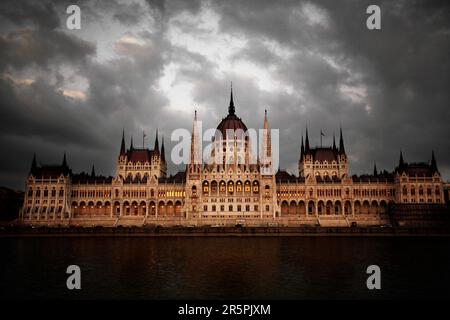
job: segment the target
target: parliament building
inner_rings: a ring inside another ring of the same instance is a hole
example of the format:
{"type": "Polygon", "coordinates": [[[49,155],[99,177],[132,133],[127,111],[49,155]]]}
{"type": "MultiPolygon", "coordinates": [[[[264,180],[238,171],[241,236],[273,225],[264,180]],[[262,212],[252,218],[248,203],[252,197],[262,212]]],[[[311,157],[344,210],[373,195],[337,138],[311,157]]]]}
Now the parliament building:
{"type": "Polygon", "coordinates": [[[397,167],[391,172],[380,172],[374,167],[373,173],[358,176],[349,174],[348,158],[341,128],[338,143],[334,139],[331,147],[314,147],[310,145],[308,131],[302,139],[298,162],[298,172],[293,174],[281,169],[273,170],[272,148],[267,111],[262,122],[265,135],[262,140],[262,150],[256,161],[252,155],[246,125],[236,114],[232,90],[227,114],[217,127],[218,136],[213,139],[214,150],[224,150],[224,154],[211,154],[213,161],[202,163],[200,154],[201,144],[195,113],[191,135],[190,160],[183,171],[168,176],[164,139],[160,145],[157,132],[153,149],[135,147],[132,140],[127,149],[123,133],[116,164],[116,174],[108,177],[97,175],[93,167],[91,173],[73,173],[64,154],[61,165],[38,165],[34,154],[26,184],[24,204],[20,212],[20,221],[25,224],[40,225],[107,226],[225,226],[245,225],[250,226],[368,226],[389,224],[389,218],[400,205],[411,208],[444,206],[445,185],[438,170],[434,152],[429,162],[412,163],[405,161],[401,152],[397,167]],[[242,143],[241,154],[236,153],[238,143],[242,143]]]}

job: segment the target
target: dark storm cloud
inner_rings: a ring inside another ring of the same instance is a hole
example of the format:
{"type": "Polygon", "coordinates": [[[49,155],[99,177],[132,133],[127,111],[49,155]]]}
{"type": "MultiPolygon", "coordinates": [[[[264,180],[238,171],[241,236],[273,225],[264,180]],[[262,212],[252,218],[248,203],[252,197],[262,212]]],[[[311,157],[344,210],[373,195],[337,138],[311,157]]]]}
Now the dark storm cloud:
{"type": "Polygon", "coordinates": [[[114,14],[114,18],[121,22],[122,23],[128,25],[139,23],[140,21],[143,17],[142,12],[143,8],[137,3],[132,3],[128,4],[116,4],[117,7],[114,14]]]}
{"type": "Polygon", "coordinates": [[[23,0],[19,2],[17,1],[5,0],[0,2],[0,16],[3,20],[7,20],[12,23],[22,25],[34,24],[35,26],[53,29],[60,25],[59,17],[56,11],[53,3],[46,1],[23,0]]]}
{"type": "Polygon", "coordinates": [[[450,155],[448,145],[450,111],[448,107],[450,13],[447,3],[435,1],[377,1],[382,10],[382,31],[370,31],[365,27],[367,6],[373,1],[169,1],[157,0],[137,3],[80,1],[87,28],[100,20],[118,36],[107,39],[111,44],[107,52],[102,42],[109,34],[95,28],[88,31],[94,35],[101,34],[97,40],[86,40],[81,33],[64,30],[64,2],[34,1],[3,1],[0,5],[0,96],[2,121],[0,147],[8,152],[0,159],[0,184],[21,187],[34,150],[42,162],[60,162],[64,150],[68,151],[69,161],[75,171],[88,170],[94,161],[98,172],[112,175],[122,130],[126,129],[127,145],[132,134],[136,145],[142,144],[142,130],[146,131],[148,144],[153,145],[154,131],[158,126],[168,145],[171,130],[181,127],[191,129],[192,117],[168,107],[170,98],[157,89],[170,64],[175,64],[176,72],[172,85],[187,83],[192,85],[193,108],[200,104],[199,116],[204,122],[204,128],[213,127],[226,115],[229,96],[229,81],[233,81],[237,112],[249,127],[261,127],[266,107],[271,127],[280,129],[281,166],[295,172],[299,154],[300,136],[308,124],[311,142],[318,145],[321,128],[326,134],[324,145],[331,145],[333,130],[337,134],[342,123],[352,173],[370,172],[375,160],[379,168],[393,170],[401,148],[407,161],[427,161],[433,147],[438,157],[438,165],[446,180],[450,174],[450,155]],[[227,36],[242,39],[244,45],[231,54],[229,65],[248,63],[269,74],[274,88],[261,88],[252,69],[224,69],[223,62],[195,47],[195,43],[172,43],[168,32],[175,27],[193,40],[210,39],[212,47],[218,41],[199,20],[205,9],[218,17],[218,37],[227,36]],[[64,87],[80,81],[85,83],[86,89],[64,93],[64,87]],[[67,78],[67,67],[83,81],[67,78]],[[154,20],[154,26],[132,29],[154,20]]]}
{"type": "MultiPolygon", "coordinates": [[[[365,10],[371,2],[345,2],[321,1],[312,3],[329,16],[329,29],[288,18],[293,7],[298,7],[299,2],[226,1],[217,6],[220,12],[222,30],[237,33],[244,33],[252,40],[243,52],[253,61],[267,60],[271,58],[256,39],[272,39],[301,53],[290,60],[277,63],[282,75],[290,82],[305,90],[307,96],[298,101],[297,109],[302,127],[308,121],[314,142],[318,144],[320,127],[328,132],[327,143],[331,143],[330,131],[338,129],[339,123],[343,123],[348,152],[354,157],[351,166],[353,172],[367,171],[376,160],[381,166],[391,170],[397,161],[399,149],[403,149],[409,160],[426,160],[430,158],[431,148],[436,148],[442,168],[448,175],[450,159],[447,138],[450,134],[448,123],[450,116],[448,107],[449,59],[449,7],[441,2],[378,2],[382,10],[382,32],[368,31],[365,27],[365,10]],[[366,88],[371,111],[366,113],[361,103],[343,99],[338,87],[343,84],[354,85],[359,83],[366,88]],[[318,53],[332,56],[346,70],[334,70],[318,53]],[[304,54],[305,49],[311,51],[312,55],[304,54]],[[301,105],[305,105],[306,109],[302,111],[301,105]],[[355,80],[355,73],[360,78],[355,80]]],[[[298,156],[286,149],[287,161],[284,165],[292,167],[298,156]]],[[[295,136],[286,136],[289,147],[297,145],[295,136]]],[[[287,117],[281,120],[283,127],[295,124],[287,117]]],[[[276,105],[284,111],[281,99],[276,105]]]]}
{"type": "Polygon", "coordinates": [[[53,30],[52,31],[39,29],[37,30],[24,29],[12,32],[5,35],[0,35],[0,50],[2,58],[0,62],[0,72],[9,67],[16,69],[20,69],[31,66],[48,67],[54,64],[59,64],[68,62],[72,64],[81,63],[90,55],[95,54],[95,46],[88,42],[62,32],[53,30]]]}

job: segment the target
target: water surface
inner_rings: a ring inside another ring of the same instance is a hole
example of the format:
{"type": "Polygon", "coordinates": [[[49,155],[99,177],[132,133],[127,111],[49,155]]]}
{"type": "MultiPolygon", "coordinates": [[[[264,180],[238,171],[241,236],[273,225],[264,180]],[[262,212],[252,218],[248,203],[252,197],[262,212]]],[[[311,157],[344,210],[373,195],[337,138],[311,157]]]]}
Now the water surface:
{"type": "Polygon", "coordinates": [[[0,270],[0,297],[18,298],[144,299],[343,299],[372,298],[445,298],[450,296],[450,242],[448,238],[362,238],[324,237],[169,237],[125,238],[55,238],[0,238],[0,248],[2,255],[0,270]],[[66,289],[66,267],[72,264],[79,265],[82,271],[82,291],[70,291],[66,289]],[[382,274],[382,290],[370,292],[366,287],[366,267],[372,264],[380,266],[382,274]]]}

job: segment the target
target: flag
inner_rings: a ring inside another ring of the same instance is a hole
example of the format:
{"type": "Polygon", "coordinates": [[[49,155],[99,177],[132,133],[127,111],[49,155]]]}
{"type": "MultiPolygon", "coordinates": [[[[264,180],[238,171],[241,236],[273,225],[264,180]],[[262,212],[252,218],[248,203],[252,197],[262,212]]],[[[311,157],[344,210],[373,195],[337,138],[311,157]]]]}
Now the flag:
{"type": "Polygon", "coordinates": [[[320,132],[321,136],[325,136],[325,135],[322,131],[322,129],[320,132]]]}

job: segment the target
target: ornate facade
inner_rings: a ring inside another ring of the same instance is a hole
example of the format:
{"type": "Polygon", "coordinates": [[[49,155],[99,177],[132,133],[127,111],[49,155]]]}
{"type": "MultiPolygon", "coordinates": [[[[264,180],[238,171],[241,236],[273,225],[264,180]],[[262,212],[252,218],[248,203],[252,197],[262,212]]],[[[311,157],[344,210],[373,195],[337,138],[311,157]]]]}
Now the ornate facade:
{"type": "MultiPolygon", "coordinates": [[[[185,171],[168,176],[163,140],[160,148],[157,132],[153,149],[134,147],[132,139],[127,150],[123,133],[114,177],[97,176],[93,167],[91,174],[82,173],[76,174],[69,168],[65,154],[61,165],[38,165],[34,155],[26,186],[24,204],[19,216],[25,224],[76,225],[103,225],[107,226],[128,225],[266,225],[324,225],[331,226],[378,225],[388,223],[387,214],[392,204],[425,204],[444,205],[444,184],[438,170],[434,152],[429,163],[406,163],[401,152],[398,166],[391,172],[378,172],[375,166],[373,174],[358,176],[350,176],[342,129],[339,138],[339,147],[333,139],[333,147],[310,147],[307,129],[305,139],[302,137],[297,176],[282,170],[274,171],[272,167],[272,148],[269,130],[264,131],[262,150],[257,160],[253,158],[245,124],[235,113],[232,91],[227,114],[216,129],[222,134],[212,138],[213,150],[207,163],[202,163],[197,118],[195,114],[191,140],[190,159],[185,171]]],[[[266,111],[263,124],[264,129],[270,129],[266,111]]]]}

